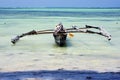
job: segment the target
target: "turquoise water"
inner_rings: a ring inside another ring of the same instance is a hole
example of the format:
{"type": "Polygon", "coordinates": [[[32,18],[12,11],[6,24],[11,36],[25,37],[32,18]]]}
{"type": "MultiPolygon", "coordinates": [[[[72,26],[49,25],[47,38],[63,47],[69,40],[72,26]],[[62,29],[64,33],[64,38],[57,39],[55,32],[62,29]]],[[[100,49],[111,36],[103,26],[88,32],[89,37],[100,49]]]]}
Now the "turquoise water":
{"type": "Polygon", "coordinates": [[[3,71],[22,70],[41,69],[56,69],[61,67],[69,69],[73,69],[75,64],[78,68],[79,69],[92,69],[105,71],[109,70],[114,71],[119,71],[120,69],[119,70],[120,64],[119,66],[120,50],[120,35],[119,37],[120,31],[120,10],[119,8],[115,9],[96,9],[98,8],[93,9],[72,8],[11,8],[7,9],[3,8],[0,8],[0,70],[3,71]],[[11,44],[11,38],[15,37],[17,35],[30,31],[34,29],[35,30],[54,29],[54,27],[60,22],[62,22],[65,28],[69,28],[73,25],[76,25],[80,27],[84,27],[87,23],[87,25],[98,26],[105,28],[112,36],[112,40],[111,41],[107,41],[107,39],[101,36],[97,35],[89,34],[75,33],[73,38],[67,38],[67,45],[64,47],[60,47],[55,44],[52,34],[39,35],[31,36],[27,36],[21,39],[20,40],[16,45],[11,44]],[[93,63],[93,67],[88,65],[91,63],[93,63]],[[74,61],[78,61],[78,64],[74,63],[74,61]],[[43,65],[42,67],[38,67],[39,65],[43,65]],[[38,59],[38,62],[34,62],[35,60],[37,61],[38,59]],[[112,66],[109,69],[108,66],[112,66]],[[107,64],[107,63],[112,63],[108,65],[107,64]],[[89,64],[87,61],[89,60],[89,64]]]}

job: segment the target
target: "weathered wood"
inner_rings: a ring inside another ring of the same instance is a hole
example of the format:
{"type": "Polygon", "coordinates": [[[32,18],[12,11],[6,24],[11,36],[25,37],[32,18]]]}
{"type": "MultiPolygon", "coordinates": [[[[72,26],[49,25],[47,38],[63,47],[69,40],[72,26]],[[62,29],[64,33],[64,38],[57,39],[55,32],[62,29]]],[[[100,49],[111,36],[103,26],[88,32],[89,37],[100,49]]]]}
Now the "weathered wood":
{"type": "MultiPolygon", "coordinates": [[[[109,40],[111,40],[111,35],[104,29],[100,27],[96,27],[87,25],[85,27],[81,28],[77,28],[77,26],[72,26],[72,28],[67,28],[66,31],[62,31],[58,33],[84,33],[97,34],[105,37],[109,40]],[[98,32],[90,30],[88,30],[93,28],[98,30],[98,32]]],[[[11,39],[11,42],[14,44],[21,38],[28,35],[32,35],[45,34],[53,34],[55,32],[54,29],[49,29],[47,30],[43,30],[37,31],[33,30],[29,32],[25,33],[22,34],[15,37],[16,38],[11,39]]]]}

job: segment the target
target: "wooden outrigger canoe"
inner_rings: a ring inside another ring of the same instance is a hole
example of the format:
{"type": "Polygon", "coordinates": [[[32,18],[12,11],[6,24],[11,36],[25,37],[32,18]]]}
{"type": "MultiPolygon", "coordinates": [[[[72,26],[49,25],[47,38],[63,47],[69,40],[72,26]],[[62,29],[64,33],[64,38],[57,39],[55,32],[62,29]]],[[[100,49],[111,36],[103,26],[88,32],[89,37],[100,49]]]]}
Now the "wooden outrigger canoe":
{"type": "Polygon", "coordinates": [[[64,29],[62,24],[61,23],[57,25],[53,33],[54,38],[56,43],[60,46],[61,46],[65,45],[67,36],[66,30],[64,29]]]}
{"type": "Polygon", "coordinates": [[[56,43],[60,46],[62,46],[66,44],[66,42],[67,34],[72,33],[84,33],[97,34],[105,37],[109,40],[111,40],[111,36],[107,31],[100,27],[96,27],[87,25],[85,27],[81,28],[77,28],[77,26],[72,26],[72,28],[64,29],[62,24],[57,24],[60,26],[54,30],[54,29],[43,30],[37,31],[33,30],[29,32],[25,33],[22,34],[15,37],[16,38],[11,39],[11,42],[14,44],[21,38],[28,35],[32,35],[45,34],[53,34],[53,36],[55,40],[56,43]],[[92,29],[97,29],[98,31],[98,32],[91,30],[92,29]],[[62,25],[62,29],[61,27],[62,25]]]}

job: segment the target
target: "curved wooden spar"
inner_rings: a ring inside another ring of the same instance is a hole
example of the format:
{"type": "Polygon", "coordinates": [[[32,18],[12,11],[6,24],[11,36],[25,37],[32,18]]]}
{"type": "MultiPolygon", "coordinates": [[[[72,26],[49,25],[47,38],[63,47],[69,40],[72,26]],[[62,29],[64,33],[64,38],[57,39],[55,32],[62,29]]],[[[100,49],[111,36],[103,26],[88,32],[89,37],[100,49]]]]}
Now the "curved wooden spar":
{"type": "Polygon", "coordinates": [[[68,30],[67,33],[85,33],[96,34],[101,35],[105,37],[109,40],[111,40],[111,36],[106,30],[101,27],[95,27],[86,25],[86,28],[82,28],[81,30],[81,28],[77,29],[77,28],[73,30],[68,30]],[[98,32],[90,30],[87,29],[89,28],[94,28],[100,30],[98,32]]]}
{"type": "MultiPolygon", "coordinates": [[[[107,31],[100,27],[88,26],[87,24],[85,27],[81,28],[77,28],[77,26],[72,26],[72,28],[65,29],[67,30],[65,31],[62,32],[62,31],[58,33],[63,33],[61,34],[68,33],[84,33],[97,34],[105,37],[109,40],[111,40],[111,36],[107,31]],[[97,32],[89,29],[93,29],[91,28],[99,30],[97,32]]],[[[49,30],[43,30],[37,31],[33,30],[29,32],[25,33],[22,34],[15,37],[16,38],[11,39],[11,42],[14,44],[21,38],[28,35],[32,35],[45,34],[51,34],[52,32],[52,34],[56,31],[52,29],[47,29],[49,30]]]]}

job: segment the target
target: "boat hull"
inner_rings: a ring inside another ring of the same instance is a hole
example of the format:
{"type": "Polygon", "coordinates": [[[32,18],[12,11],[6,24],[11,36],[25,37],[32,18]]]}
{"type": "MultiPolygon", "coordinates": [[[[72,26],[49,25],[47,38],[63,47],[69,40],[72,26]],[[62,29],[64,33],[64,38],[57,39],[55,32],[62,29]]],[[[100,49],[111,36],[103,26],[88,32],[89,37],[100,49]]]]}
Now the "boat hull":
{"type": "Polygon", "coordinates": [[[53,34],[56,44],[60,46],[64,46],[66,43],[67,34],[56,34],[58,35],[53,34]]]}

